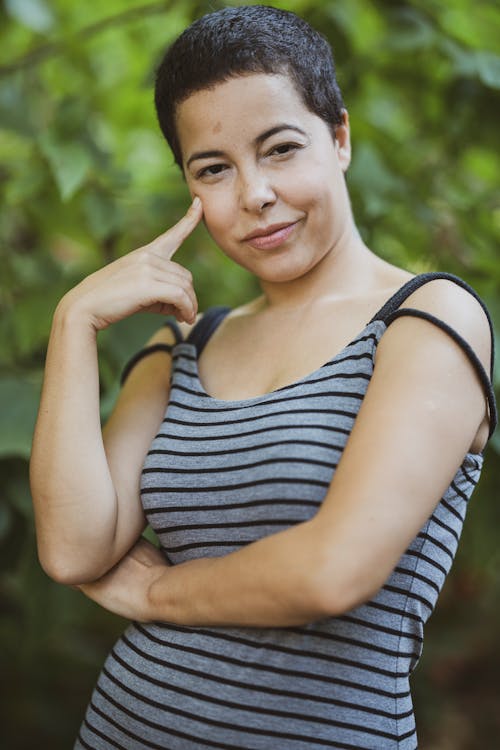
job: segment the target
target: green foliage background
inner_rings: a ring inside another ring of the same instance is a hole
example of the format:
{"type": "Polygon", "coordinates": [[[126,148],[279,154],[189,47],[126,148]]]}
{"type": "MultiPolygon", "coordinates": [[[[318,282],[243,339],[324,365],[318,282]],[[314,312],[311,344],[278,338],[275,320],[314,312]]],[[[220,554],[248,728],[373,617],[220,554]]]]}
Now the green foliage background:
{"type": "MultiPolygon", "coordinates": [[[[188,203],[187,191],[157,128],[152,103],[153,70],[167,44],[196,17],[220,6],[219,2],[111,0],[95,4],[76,0],[4,0],[0,4],[0,458],[1,720],[5,748],[17,750],[39,747],[70,748],[103,657],[124,624],[71,590],[49,581],[37,563],[27,467],[52,311],[62,294],[89,272],[153,238],[180,217],[188,203]]],[[[498,333],[500,326],[500,212],[498,123],[500,119],[500,6],[495,2],[419,0],[291,0],[274,4],[300,13],[331,40],[351,121],[354,159],[347,177],[358,225],[366,243],[383,257],[415,272],[436,269],[457,273],[474,286],[490,307],[498,333]]],[[[498,434],[487,449],[485,471],[472,503],[457,559],[428,629],[425,652],[413,681],[421,746],[432,750],[484,750],[495,747],[499,737],[500,577],[498,484],[500,441],[498,434]]],[[[199,228],[176,257],[193,270],[201,310],[211,304],[240,304],[257,291],[253,280],[223,257],[199,228]]],[[[103,418],[117,395],[119,368],[160,322],[152,316],[138,315],[103,332],[99,342],[103,418]]]]}

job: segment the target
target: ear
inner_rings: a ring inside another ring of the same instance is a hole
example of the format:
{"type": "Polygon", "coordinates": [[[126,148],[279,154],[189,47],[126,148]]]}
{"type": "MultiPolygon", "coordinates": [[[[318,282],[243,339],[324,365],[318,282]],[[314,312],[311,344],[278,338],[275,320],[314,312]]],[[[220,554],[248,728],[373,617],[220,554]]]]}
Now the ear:
{"type": "Polygon", "coordinates": [[[350,131],[348,110],[344,109],[342,111],[342,123],[335,126],[335,146],[340,165],[344,174],[347,170],[351,160],[351,152],[350,131]]]}

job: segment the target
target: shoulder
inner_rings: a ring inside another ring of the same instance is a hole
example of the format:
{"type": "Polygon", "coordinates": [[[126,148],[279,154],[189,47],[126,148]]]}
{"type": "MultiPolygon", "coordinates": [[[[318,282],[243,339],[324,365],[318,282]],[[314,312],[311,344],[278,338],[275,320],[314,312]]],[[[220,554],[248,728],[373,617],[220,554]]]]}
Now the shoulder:
{"type": "MultiPolygon", "coordinates": [[[[165,383],[169,380],[171,370],[170,357],[166,358],[165,354],[169,355],[178,340],[172,326],[165,324],[154,332],[139,351],[130,358],[122,370],[121,379],[122,390],[131,395],[147,386],[150,391],[156,386],[158,391],[163,394],[165,389],[165,383]]],[[[200,318],[200,313],[193,324],[181,323],[176,324],[182,340],[186,339],[192,329],[200,318]]]]}
{"type": "MultiPolygon", "coordinates": [[[[424,284],[413,292],[401,305],[399,311],[409,308],[427,313],[445,324],[456,332],[473,350],[488,374],[490,369],[492,338],[489,320],[482,303],[468,289],[449,279],[443,278],[436,278],[424,284]]],[[[443,332],[440,332],[437,326],[431,326],[424,320],[403,315],[390,324],[387,334],[393,329],[391,336],[387,335],[387,341],[399,339],[399,343],[409,333],[427,325],[426,334],[444,339],[443,332]]]]}
{"type": "MultiPolygon", "coordinates": [[[[164,325],[156,330],[146,342],[144,348],[160,344],[175,345],[176,339],[174,332],[169,325],[164,325]]],[[[194,327],[202,317],[204,313],[200,313],[193,324],[189,324],[185,322],[177,323],[180,332],[184,341],[187,338],[194,327]]]]}

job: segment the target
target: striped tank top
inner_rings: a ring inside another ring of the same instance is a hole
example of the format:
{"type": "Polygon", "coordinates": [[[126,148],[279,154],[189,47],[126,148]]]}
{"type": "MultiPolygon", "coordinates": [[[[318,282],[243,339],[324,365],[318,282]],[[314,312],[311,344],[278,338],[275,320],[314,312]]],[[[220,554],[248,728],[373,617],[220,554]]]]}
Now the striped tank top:
{"type": "MultiPolygon", "coordinates": [[[[385,584],[371,600],[340,616],[322,619],[299,627],[188,627],[159,622],[130,624],[108,656],[93,693],[75,748],[89,750],[134,749],[204,750],[211,748],[247,750],[304,750],[338,748],[353,750],[416,749],[417,739],[409,679],[422,651],[424,624],[432,612],[455,555],[469,499],[482,471],[483,454],[468,453],[438,504],[398,562],[385,584]]],[[[352,342],[320,368],[299,381],[262,396],[236,401],[217,400],[206,393],[198,376],[197,359],[206,341],[228,312],[228,308],[210,308],[188,337],[171,347],[173,359],[170,398],[164,419],[146,458],[141,481],[141,496],[146,515],[172,565],[196,558],[225,555],[249,543],[311,518],[321,506],[373,373],[375,349],[388,325],[400,315],[417,315],[442,328],[460,344],[480,376],[490,409],[490,436],[496,425],[496,407],[489,377],[469,345],[450,326],[423,311],[398,307],[412,291],[433,278],[448,278],[479,297],[464,281],[450,274],[430,273],[414,277],[393,295],[352,342]]],[[[143,355],[158,349],[158,345],[136,354],[126,371],[143,355]]]]}

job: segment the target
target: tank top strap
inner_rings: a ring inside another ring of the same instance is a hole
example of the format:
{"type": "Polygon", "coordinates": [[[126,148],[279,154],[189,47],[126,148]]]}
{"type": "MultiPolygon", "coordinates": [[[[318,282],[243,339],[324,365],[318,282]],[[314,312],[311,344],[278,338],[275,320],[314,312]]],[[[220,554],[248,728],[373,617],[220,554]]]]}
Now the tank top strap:
{"type": "Polygon", "coordinates": [[[498,424],[498,415],[494,393],[492,385],[495,350],[494,335],[492,321],[487,307],[474,289],[459,277],[445,272],[429,272],[418,275],[407,282],[383,305],[370,322],[381,320],[388,326],[396,319],[403,316],[417,317],[426,320],[442,329],[459,344],[474,367],[482,384],[488,402],[490,414],[490,438],[498,424]],[[489,324],[491,341],[490,378],[486,373],[478,357],[468,343],[448,324],[425,311],[400,306],[408,296],[417,289],[430,281],[438,278],[450,280],[468,291],[480,304],[485,313],[489,324]]]}
{"type": "Polygon", "coordinates": [[[230,312],[231,308],[226,306],[217,306],[208,308],[191,330],[185,342],[191,344],[195,347],[198,357],[200,356],[209,339],[226,316],[230,312]]]}
{"type": "Polygon", "coordinates": [[[488,321],[492,343],[490,369],[491,374],[493,373],[494,357],[494,334],[492,320],[486,305],[474,289],[461,278],[450,273],[444,272],[427,272],[418,275],[411,279],[392,295],[373,317],[369,322],[380,320],[387,322],[388,317],[399,308],[402,303],[417,289],[430,281],[437,279],[446,279],[452,281],[466,290],[478,301],[484,311],[488,321]]]}

